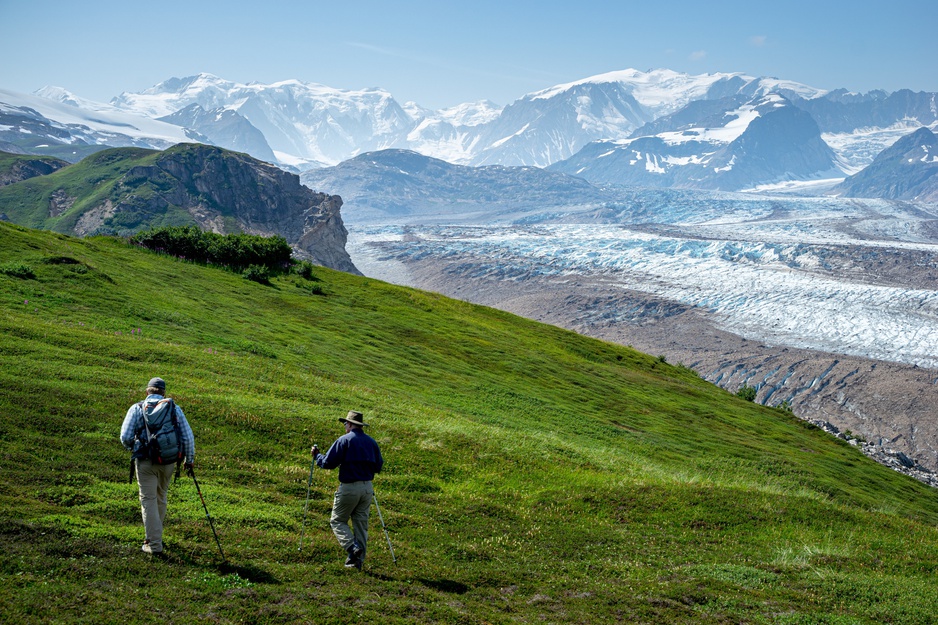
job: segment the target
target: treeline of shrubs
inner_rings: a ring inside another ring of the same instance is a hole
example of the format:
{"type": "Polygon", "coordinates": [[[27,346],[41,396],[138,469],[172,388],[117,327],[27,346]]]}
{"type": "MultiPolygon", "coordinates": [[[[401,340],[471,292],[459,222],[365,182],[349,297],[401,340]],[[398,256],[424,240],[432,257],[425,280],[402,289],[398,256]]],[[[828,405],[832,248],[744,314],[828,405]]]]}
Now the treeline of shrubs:
{"type": "Polygon", "coordinates": [[[130,243],[189,261],[221,266],[243,274],[248,278],[260,282],[266,282],[272,274],[288,271],[294,263],[291,257],[292,251],[285,238],[278,236],[265,237],[260,235],[238,234],[223,235],[203,231],[194,226],[171,226],[140,232],[129,238],[130,243]]]}

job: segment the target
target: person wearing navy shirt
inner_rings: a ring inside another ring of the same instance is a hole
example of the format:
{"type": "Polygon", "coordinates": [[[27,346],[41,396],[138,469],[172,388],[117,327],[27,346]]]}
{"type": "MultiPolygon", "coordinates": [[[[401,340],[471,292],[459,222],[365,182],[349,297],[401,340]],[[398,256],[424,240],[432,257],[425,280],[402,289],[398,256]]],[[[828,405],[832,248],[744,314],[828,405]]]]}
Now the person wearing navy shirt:
{"type": "Polygon", "coordinates": [[[338,469],[339,486],[335,495],[330,524],[339,543],[348,555],[344,566],[362,569],[367,547],[369,514],[374,492],[372,483],[375,473],[380,472],[383,466],[383,459],[377,442],[365,433],[362,413],[350,410],[346,417],[338,420],[344,424],[346,433],[335,441],[325,454],[321,454],[318,446],[313,445],[312,452],[316,465],[323,469],[338,469]]]}

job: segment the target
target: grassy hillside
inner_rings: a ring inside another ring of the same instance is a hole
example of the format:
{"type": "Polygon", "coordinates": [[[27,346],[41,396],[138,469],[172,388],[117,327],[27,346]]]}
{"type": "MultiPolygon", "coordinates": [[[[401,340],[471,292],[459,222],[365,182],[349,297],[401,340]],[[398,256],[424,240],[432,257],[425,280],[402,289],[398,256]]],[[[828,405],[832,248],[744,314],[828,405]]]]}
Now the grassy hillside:
{"type": "Polygon", "coordinates": [[[64,232],[71,231],[78,219],[88,208],[99,204],[113,193],[120,178],[134,166],[152,164],[159,155],[159,151],[136,148],[114,148],[91,155],[81,161],[46,176],[37,177],[0,188],[0,210],[6,213],[12,222],[32,227],[64,232]],[[57,198],[52,197],[58,191],[57,198]]]}
{"type": "Polygon", "coordinates": [[[742,401],[681,368],[639,353],[496,311],[323,268],[310,279],[290,274],[263,286],[227,272],[166,258],[108,238],[79,239],[0,223],[0,612],[8,622],[49,623],[345,623],[643,622],[648,623],[930,623],[938,610],[938,492],[872,462],[855,449],[783,412],[742,401]],[[128,483],[128,458],[117,439],[124,413],[153,375],[161,375],[196,431],[197,475],[229,564],[223,565],[192,481],[183,478],[171,489],[166,530],[168,558],[154,561],[139,551],[143,536],[136,486],[128,483]],[[312,442],[324,447],[343,432],[337,419],[352,407],[364,412],[388,462],[374,484],[398,561],[393,564],[375,512],[365,572],[347,571],[327,523],[336,473],[314,472],[303,549],[299,548],[312,442]]]}
{"type": "MultiPolygon", "coordinates": [[[[160,158],[185,160],[197,157],[196,152],[212,152],[217,161],[244,157],[236,153],[194,144],[179,144],[164,151],[135,148],[111,148],[91,155],[78,162],[53,173],[0,187],[0,212],[4,212],[11,222],[33,228],[46,229],[68,234],[81,230],[79,220],[90,211],[95,214],[96,232],[132,234],[143,229],[167,226],[196,225],[196,221],[182,204],[199,202],[206,211],[215,207],[210,195],[191,185],[187,188],[171,174],[154,166],[160,158]],[[101,206],[120,207],[112,215],[101,206]]],[[[197,163],[186,164],[195,172],[195,178],[212,174],[197,163]]],[[[237,231],[237,225],[230,215],[225,215],[226,225],[237,231]]],[[[5,163],[0,158],[0,173],[5,163]]]]}

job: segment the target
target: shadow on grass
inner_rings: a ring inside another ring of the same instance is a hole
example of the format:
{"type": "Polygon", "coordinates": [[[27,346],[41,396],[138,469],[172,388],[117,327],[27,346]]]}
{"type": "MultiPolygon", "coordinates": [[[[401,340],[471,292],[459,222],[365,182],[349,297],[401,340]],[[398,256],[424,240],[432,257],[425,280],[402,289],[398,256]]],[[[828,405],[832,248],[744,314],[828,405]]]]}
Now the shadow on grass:
{"type": "Polygon", "coordinates": [[[417,581],[430,588],[443,592],[455,594],[463,594],[470,590],[468,586],[462,583],[451,580],[444,579],[440,580],[430,580],[421,578],[417,578],[417,581]]]}
{"type": "Polygon", "coordinates": [[[223,563],[218,565],[218,570],[223,574],[227,575],[232,573],[237,574],[240,578],[254,583],[265,584],[280,584],[279,580],[270,573],[254,566],[244,566],[234,565],[230,563],[223,563]]]}

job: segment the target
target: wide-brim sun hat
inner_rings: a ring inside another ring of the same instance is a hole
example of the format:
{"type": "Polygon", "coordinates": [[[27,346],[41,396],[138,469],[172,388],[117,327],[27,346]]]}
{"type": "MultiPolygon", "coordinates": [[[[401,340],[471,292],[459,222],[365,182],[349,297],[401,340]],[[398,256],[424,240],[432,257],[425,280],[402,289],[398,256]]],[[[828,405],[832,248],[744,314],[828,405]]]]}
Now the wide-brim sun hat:
{"type": "Polygon", "coordinates": [[[343,423],[349,423],[353,425],[362,426],[366,426],[367,424],[363,422],[363,417],[362,413],[352,410],[350,410],[345,418],[340,418],[339,421],[343,423]]]}

